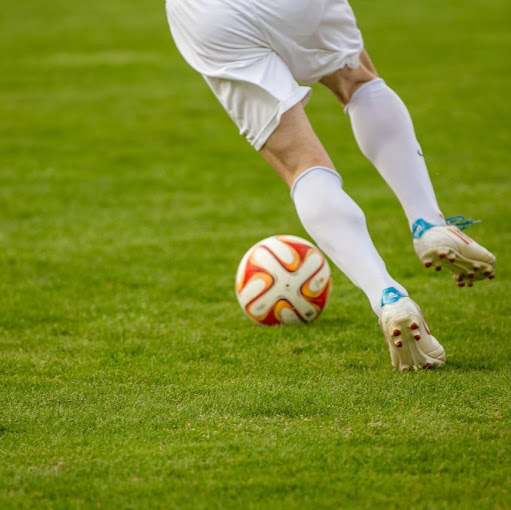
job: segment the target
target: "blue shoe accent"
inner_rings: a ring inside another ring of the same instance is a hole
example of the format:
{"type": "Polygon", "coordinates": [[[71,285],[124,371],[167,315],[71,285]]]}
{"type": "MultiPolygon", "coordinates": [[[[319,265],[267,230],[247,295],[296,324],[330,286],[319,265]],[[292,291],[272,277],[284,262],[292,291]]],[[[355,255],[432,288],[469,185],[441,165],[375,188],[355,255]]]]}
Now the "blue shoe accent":
{"type": "Polygon", "coordinates": [[[462,230],[465,230],[469,228],[473,225],[481,222],[481,220],[474,220],[471,218],[466,218],[462,215],[457,215],[446,218],[446,222],[450,225],[456,226],[462,230]]]}
{"type": "Polygon", "coordinates": [[[417,239],[421,238],[424,233],[431,228],[435,226],[435,225],[429,223],[422,219],[417,219],[414,223],[412,228],[413,238],[417,239]]]}
{"type": "Polygon", "coordinates": [[[382,307],[386,305],[395,303],[400,299],[404,297],[409,297],[394,287],[390,287],[383,290],[381,304],[382,307]]]}
{"type": "MultiPolygon", "coordinates": [[[[457,227],[462,230],[466,230],[475,224],[481,223],[481,220],[474,220],[471,218],[466,218],[462,215],[456,215],[446,218],[447,225],[452,225],[457,227]]],[[[418,239],[422,237],[426,231],[435,226],[435,225],[429,223],[422,219],[417,219],[419,220],[415,221],[412,227],[413,238],[418,239]]]]}

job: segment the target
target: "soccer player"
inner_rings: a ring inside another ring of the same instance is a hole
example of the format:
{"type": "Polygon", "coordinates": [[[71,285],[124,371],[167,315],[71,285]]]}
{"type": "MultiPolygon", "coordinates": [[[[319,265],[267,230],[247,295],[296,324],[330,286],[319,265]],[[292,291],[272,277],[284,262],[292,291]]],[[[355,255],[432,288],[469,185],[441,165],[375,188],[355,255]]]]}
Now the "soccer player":
{"type": "Polygon", "coordinates": [[[428,329],[418,305],[408,297],[406,290],[388,272],[368,233],[364,213],[343,189],[343,182],[332,161],[310,125],[304,107],[310,96],[310,88],[299,84],[321,83],[330,89],[344,107],[361,151],[373,164],[397,196],[405,212],[411,229],[415,250],[425,267],[448,267],[459,286],[472,286],[472,281],[494,276],[496,260],[492,254],[446,221],[438,205],[423,156],[408,110],[400,98],[378,75],[367,53],[351,7],[345,0],[167,0],[167,13],[172,34],[178,48],[188,63],[200,73],[247,140],[268,162],[291,188],[291,195],[304,228],[341,271],[366,294],[374,311],[378,316],[394,367],[402,371],[417,368],[430,368],[445,363],[445,350],[428,329]]]}

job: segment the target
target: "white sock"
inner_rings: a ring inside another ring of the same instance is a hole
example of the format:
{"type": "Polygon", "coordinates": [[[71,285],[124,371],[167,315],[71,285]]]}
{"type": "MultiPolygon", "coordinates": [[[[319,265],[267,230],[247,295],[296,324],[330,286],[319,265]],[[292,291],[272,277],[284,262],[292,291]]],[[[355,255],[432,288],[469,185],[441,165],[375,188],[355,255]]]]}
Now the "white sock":
{"type": "Polygon", "coordinates": [[[444,218],[439,208],[420,145],[417,141],[411,117],[404,103],[394,91],[388,87],[382,79],[378,78],[363,85],[355,93],[345,109],[350,118],[355,137],[362,152],[374,165],[396,195],[404,210],[411,228],[416,219],[421,218],[434,225],[446,224],[444,218]]]}
{"type": "Polygon", "coordinates": [[[342,180],[339,174],[333,170],[322,167],[313,167],[301,174],[293,184],[291,194],[299,217],[305,229],[318,245],[347,277],[366,294],[376,315],[380,313],[383,289],[394,287],[407,295],[407,291],[388,274],[385,264],[374,246],[367,229],[364,214],[360,208],[346,193],[342,187],[342,180]]]}

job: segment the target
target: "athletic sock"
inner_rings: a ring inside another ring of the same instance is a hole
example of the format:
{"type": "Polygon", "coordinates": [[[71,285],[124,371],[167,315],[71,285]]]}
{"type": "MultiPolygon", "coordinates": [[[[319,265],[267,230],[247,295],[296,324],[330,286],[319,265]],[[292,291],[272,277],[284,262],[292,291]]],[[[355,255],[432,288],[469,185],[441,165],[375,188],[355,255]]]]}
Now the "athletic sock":
{"type": "Polygon", "coordinates": [[[313,167],[301,174],[293,184],[291,194],[299,217],[304,227],[320,248],[348,278],[366,294],[375,313],[379,315],[383,290],[393,287],[406,295],[406,290],[390,276],[382,259],[374,246],[367,229],[364,213],[342,188],[342,180],[339,174],[333,170],[323,167],[313,167]]]}
{"type": "Polygon", "coordinates": [[[361,151],[374,165],[396,195],[404,210],[411,228],[416,220],[422,219],[434,225],[443,225],[445,221],[438,205],[421,148],[416,137],[411,117],[404,103],[394,91],[388,87],[382,79],[378,78],[363,85],[355,93],[345,109],[350,118],[354,134],[361,151]]]}

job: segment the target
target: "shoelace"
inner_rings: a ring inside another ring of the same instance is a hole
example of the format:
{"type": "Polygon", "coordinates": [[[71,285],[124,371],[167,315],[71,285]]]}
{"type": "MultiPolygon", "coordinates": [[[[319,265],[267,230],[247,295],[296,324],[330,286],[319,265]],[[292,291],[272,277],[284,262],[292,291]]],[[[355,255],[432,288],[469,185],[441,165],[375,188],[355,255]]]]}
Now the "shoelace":
{"type": "Polygon", "coordinates": [[[466,218],[462,215],[456,215],[446,218],[446,222],[450,225],[456,226],[462,230],[466,230],[475,224],[481,223],[481,220],[474,220],[471,218],[466,218]]]}

